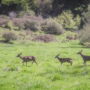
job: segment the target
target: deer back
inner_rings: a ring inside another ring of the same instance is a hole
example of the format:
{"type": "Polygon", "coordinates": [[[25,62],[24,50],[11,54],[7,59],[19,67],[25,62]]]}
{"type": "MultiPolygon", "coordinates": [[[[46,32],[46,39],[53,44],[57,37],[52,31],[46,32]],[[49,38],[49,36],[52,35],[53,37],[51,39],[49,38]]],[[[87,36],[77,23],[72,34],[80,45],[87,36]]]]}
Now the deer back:
{"type": "Polygon", "coordinates": [[[88,61],[89,59],[90,61],[90,56],[81,55],[83,59],[88,61]]]}
{"type": "Polygon", "coordinates": [[[36,59],[34,56],[24,56],[23,59],[25,61],[32,61],[36,59]]]}
{"type": "Polygon", "coordinates": [[[60,58],[60,61],[63,62],[69,62],[73,60],[70,58],[60,58]]]}

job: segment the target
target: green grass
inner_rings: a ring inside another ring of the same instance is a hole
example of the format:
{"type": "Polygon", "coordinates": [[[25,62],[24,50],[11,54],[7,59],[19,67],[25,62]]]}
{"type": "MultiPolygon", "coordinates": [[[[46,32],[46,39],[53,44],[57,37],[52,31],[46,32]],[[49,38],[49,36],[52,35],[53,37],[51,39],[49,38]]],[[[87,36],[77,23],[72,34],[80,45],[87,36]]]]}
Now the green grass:
{"type": "Polygon", "coordinates": [[[87,66],[85,66],[83,65],[83,61],[80,55],[76,55],[78,54],[76,53],[82,49],[83,50],[83,54],[88,55],[90,55],[90,48],[86,48],[78,44],[80,42],[76,41],[70,41],[72,42],[62,43],[41,43],[31,42],[24,44],[16,43],[12,44],[8,44],[0,43],[0,90],[90,90],[90,62],[87,62],[87,66]],[[18,53],[22,52],[22,55],[25,56],[32,55],[37,57],[37,59],[38,65],[34,64],[31,62],[28,63],[28,67],[22,65],[21,60],[15,56],[17,56],[18,53]],[[72,68],[68,63],[64,63],[61,67],[61,65],[58,60],[54,58],[56,54],[57,54],[59,53],[61,57],[69,57],[73,59],[73,64],[72,68]]]}

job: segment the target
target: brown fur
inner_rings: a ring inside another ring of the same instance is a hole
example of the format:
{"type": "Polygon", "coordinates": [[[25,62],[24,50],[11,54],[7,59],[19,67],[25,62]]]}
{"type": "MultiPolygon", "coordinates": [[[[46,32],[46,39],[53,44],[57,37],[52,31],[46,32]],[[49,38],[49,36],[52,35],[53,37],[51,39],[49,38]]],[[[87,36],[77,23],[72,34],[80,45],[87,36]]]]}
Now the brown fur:
{"type": "Polygon", "coordinates": [[[87,56],[82,54],[82,50],[76,54],[80,54],[84,61],[84,65],[86,65],[86,62],[89,61],[90,61],[90,56],[87,56]]]}
{"type": "Polygon", "coordinates": [[[70,63],[71,67],[72,65],[72,59],[70,58],[61,58],[60,59],[59,54],[54,57],[57,58],[61,63],[62,64],[66,62],[70,63]]]}
{"type": "Polygon", "coordinates": [[[22,60],[23,66],[26,61],[26,65],[27,67],[27,62],[32,61],[37,64],[36,59],[36,57],[34,56],[22,56],[23,55],[21,53],[17,55],[17,57],[20,57],[23,61],[22,60]]]}

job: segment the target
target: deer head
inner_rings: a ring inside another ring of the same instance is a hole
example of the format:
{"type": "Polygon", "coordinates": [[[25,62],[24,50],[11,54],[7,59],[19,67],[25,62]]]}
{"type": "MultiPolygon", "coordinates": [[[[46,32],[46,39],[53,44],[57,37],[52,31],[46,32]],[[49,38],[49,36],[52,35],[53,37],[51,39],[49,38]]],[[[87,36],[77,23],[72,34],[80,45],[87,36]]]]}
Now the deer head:
{"type": "Polygon", "coordinates": [[[56,58],[60,55],[58,54],[54,57],[56,58]]]}
{"type": "Polygon", "coordinates": [[[76,54],[82,54],[82,49],[81,51],[76,54]]]}
{"type": "Polygon", "coordinates": [[[21,53],[20,53],[16,56],[19,57],[23,54],[21,53]]]}

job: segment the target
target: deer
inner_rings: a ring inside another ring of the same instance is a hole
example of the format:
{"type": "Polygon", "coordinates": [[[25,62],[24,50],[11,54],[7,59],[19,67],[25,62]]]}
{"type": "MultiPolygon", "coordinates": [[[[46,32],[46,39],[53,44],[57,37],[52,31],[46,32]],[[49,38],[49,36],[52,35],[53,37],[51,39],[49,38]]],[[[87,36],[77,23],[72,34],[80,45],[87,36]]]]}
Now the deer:
{"type": "Polygon", "coordinates": [[[66,62],[70,63],[71,67],[72,65],[72,59],[70,58],[61,58],[60,59],[59,54],[58,54],[54,57],[58,59],[61,64],[61,65],[66,62]]]}
{"type": "Polygon", "coordinates": [[[86,65],[86,62],[89,61],[90,61],[90,56],[87,56],[82,54],[82,49],[81,51],[76,54],[78,54],[83,58],[84,62],[83,64],[86,65]]]}
{"type": "Polygon", "coordinates": [[[36,57],[34,56],[22,56],[22,53],[20,53],[16,56],[19,57],[21,59],[22,59],[23,66],[25,62],[26,64],[27,67],[27,62],[32,61],[37,64],[36,59],[36,57]]]}

